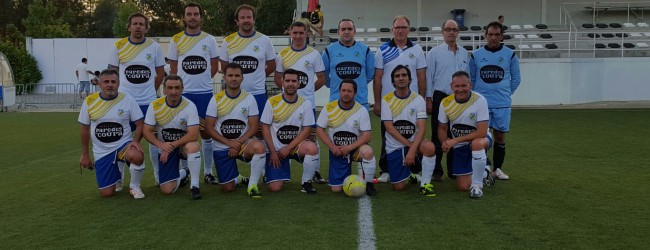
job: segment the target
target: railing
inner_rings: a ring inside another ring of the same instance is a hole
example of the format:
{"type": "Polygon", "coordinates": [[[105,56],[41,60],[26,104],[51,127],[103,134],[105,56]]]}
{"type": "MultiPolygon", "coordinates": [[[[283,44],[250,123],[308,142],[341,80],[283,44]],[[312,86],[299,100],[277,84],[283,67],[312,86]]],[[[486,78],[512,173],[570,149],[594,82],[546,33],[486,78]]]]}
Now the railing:
{"type": "MultiPolygon", "coordinates": [[[[16,84],[16,103],[19,109],[36,108],[44,107],[58,109],[76,109],[81,105],[82,99],[79,95],[79,84],[68,83],[48,84],[41,83],[43,84],[16,84]]],[[[94,86],[91,86],[91,92],[94,92],[94,86]]]]}

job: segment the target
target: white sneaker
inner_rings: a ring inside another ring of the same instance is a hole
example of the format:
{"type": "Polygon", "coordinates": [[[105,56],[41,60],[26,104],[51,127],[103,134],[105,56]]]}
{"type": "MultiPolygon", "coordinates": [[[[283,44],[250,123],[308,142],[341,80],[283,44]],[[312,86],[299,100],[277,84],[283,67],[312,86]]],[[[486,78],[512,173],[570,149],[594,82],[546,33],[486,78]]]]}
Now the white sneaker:
{"type": "Polygon", "coordinates": [[[504,173],[499,167],[498,169],[495,169],[497,170],[493,172],[493,174],[497,179],[504,180],[508,180],[509,178],[509,176],[504,173]]]}
{"type": "Polygon", "coordinates": [[[482,188],[481,188],[477,186],[472,186],[470,189],[470,198],[474,199],[478,199],[482,197],[483,195],[482,188]]]}
{"type": "Polygon", "coordinates": [[[135,198],[133,199],[143,199],[145,196],[141,189],[138,187],[134,188],[131,188],[130,191],[131,195],[135,198]]]}
{"type": "Polygon", "coordinates": [[[388,172],[383,172],[379,177],[377,180],[380,182],[384,182],[382,183],[388,182],[390,177],[388,172]]]}
{"type": "Polygon", "coordinates": [[[119,192],[123,191],[123,183],[120,181],[119,180],[116,184],[115,192],[119,192]]]}

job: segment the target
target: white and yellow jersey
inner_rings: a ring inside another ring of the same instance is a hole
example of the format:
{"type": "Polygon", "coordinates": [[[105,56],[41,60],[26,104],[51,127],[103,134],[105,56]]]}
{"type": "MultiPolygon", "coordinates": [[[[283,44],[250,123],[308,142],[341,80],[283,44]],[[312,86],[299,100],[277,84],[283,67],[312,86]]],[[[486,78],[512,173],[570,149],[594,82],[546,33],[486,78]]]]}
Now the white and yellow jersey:
{"type": "Polygon", "coordinates": [[[146,112],[145,119],[145,124],[156,127],[158,139],[164,142],[171,142],[176,141],[183,137],[187,132],[188,127],[200,125],[196,106],[189,100],[183,97],[178,105],[174,107],[169,106],[166,101],[166,97],[163,97],[156,100],[150,104],[146,112]]]}
{"type": "Polygon", "coordinates": [[[157,67],[164,67],[165,63],[163,53],[158,43],[147,37],[142,43],[135,44],[129,41],[129,38],[124,38],[117,41],[111,48],[111,57],[109,60],[109,65],[115,66],[119,67],[119,76],[120,84],[119,91],[126,93],[134,97],[134,98],[139,105],[147,105],[156,99],[155,79],[157,67]]]}
{"type": "Polygon", "coordinates": [[[216,40],[213,36],[205,32],[201,32],[195,35],[190,35],[184,32],[180,32],[172,37],[172,41],[169,43],[168,54],[168,58],[178,62],[177,73],[183,80],[184,89],[184,93],[212,93],[211,60],[219,57],[216,40]]]}
{"type": "Polygon", "coordinates": [[[275,54],[273,46],[269,38],[260,32],[256,32],[252,35],[247,37],[241,36],[236,32],[225,38],[219,50],[220,61],[233,62],[241,65],[243,69],[244,79],[241,85],[241,89],[252,95],[266,94],[265,82],[266,78],[265,67],[266,69],[266,61],[275,60],[275,54]]]}
{"type": "Polygon", "coordinates": [[[290,46],[280,51],[276,59],[276,72],[284,73],[285,70],[292,69],[299,71],[298,79],[300,84],[298,91],[298,95],[303,96],[309,100],[312,105],[311,109],[315,109],[315,99],[314,95],[315,89],[316,73],[323,72],[325,71],[324,65],[322,57],[318,51],[309,46],[305,46],[305,48],[301,50],[295,50],[290,46]]]}
{"type": "MultiPolygon", "coordinates": [[[[410,91],[407,97],[399,97],[393,91],[382,98],[381,109],[381,122],[389,121],[393,123],[394,128],[405,138],[412,142],[415,140],[415,136],[418,132],[417,121],[424,118],[425,122],[427,118],[425,102],[423,98],[415,92],[410,91]]],[[[390,153],[405,146],[393,137],[390,133],[386,133],[386,153],[390,153]]]]}
{"type": "Polygon", "coordinates": [[[279,150],[293,141],[300,132],[306,127],[311,127],[315,125],[315,120],[313,111],[310,101],[300,95],[295,102],[291,103],[285,100],[281,93],[270,98],[267,102],[259,122],[269,125],[273,140],[274,145],[276,150],[279,150]]]}
{"type": "MultiPolygon", "coordinates": [[[[208,105],[206,112],[206,116],[216,118],[215,129],[218,133],[228,139],[235,139],[239,138],[250,129],[251,129],[248,122],[249,117],[259,115],[257,104],[252,95],[242,90],[239,95],[234,97],[228,96],[224,89],[213,96],[208,105]]],[[[230,147],[216,140],[212,140],[213,150],[217,151],[226,150],[230,147]]]]}
{"type": "Polygon", "coordinates": [[[90,126],[90,131],[92,143],[94,159],[97,160],[113,152],[126,143],[132,140],[130,127],[129,123],[137,121],[143,118],[142,112],[133,98],[129,95],[120,92],[116,97],[110,100],[102,99],[99,93],[95,93],[88,96],[83,103],[78,118],[79,123],[90,126]]]}
{"type": "MultiPolygon", "coordinates": [[[[441,101],[438,119],[440,123],[449,123],[451,133],[453,138],[454,138],[466,135],[476,131],[478,122],[489,122],[489,113],[486,99],[481,95],[476,92],[472,91],[469,100],[463,103],[457,103],[453,94],[445,98],[441,101]]],[[[469,144],[471,142],[463,142],[456,145],[455,148],[469,144]]]]}
{"type": "Polygon", "coordinates": [[[317,126],[328,130],[328,134],[333,143],[338,146],[349,145],[355,142],[361,134],[361,132],[370,131],[371,129],[370,120],[368,112],[363,106],[356,102],[352,108],[348,109],[344,109],[340,107],[338,100],[329,102],[322,110],[317,120],[317,126]]]}

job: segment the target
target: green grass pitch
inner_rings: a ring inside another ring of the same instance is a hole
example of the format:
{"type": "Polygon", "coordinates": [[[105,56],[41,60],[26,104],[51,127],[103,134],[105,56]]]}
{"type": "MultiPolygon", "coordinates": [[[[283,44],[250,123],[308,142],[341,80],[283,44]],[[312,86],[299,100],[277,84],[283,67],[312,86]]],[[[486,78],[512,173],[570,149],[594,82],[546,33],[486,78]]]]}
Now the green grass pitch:
{"type": "MultiPolygon", "coordinates": [[[[372,198],[372,210],[377,249],[445,249],[449,248],[520,249],[640,249],[645,247],[650,229],[650,147],[647,139],[650,110],[516,110],[513,116],[504,171],[511,176],[511,180],[497,182],[496,186],[487,188],[481,200],[469,200],[468,194],[454,191],[454,182],[447,179],[435,185],[438,198],[419,197],[416,186],[411,186],[404,192],[393,192],[388,184],[378,184],[378,196],[372,198]]],[[[97,192],[94,172],[79,170],[79,127],[76,113],[0,113],[0,249],[54,248],[59,249],[225,248],[248,249],[354,249],[358,248],[358,200],[331,193],[326,185],[316,185],[318,195],[307,195],[299,191],[300,166],[293,165],[293,180],[281,193],[271,193],[262,185],[263,198],[254,200],[247,197],[243,188],[225,195],[214,186],[201,183],[202,200],[190,201],[187,187],[170,196],[163,196],[153,184],[152,170],[148,160],[143,186],[147,198],[134,201],[126,191],[111,198],[101,198],[97,192]]],[[[372,145],[378,155],[380,139],[379,130],[374,129],[372,145]]],[[[327,156],[323,150],[321,172],[327,177],[327,156]]],[[[248,173],[246,165],[239,165],[242,173],[248,173]]],[[[373,115],[373,127],[378,128],[378,120],[373,115]]]]}

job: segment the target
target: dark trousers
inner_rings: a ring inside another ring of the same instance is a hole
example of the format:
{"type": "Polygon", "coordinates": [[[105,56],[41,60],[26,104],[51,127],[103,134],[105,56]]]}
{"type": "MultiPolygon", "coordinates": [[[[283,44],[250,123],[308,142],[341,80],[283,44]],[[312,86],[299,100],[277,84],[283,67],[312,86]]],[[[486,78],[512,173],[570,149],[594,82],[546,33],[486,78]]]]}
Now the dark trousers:
{"type": "MultiPolygon", "coordinates": [[[[431,123],[432,135],[432,139],[430,140],[434,143],[436,150],[436,164],[434,170],[433,175],[443,176],[444,174],[441,162],[443,153],[441,146],[441,142],[438,137],[438,128],[439,126],[438,115],[440,111],[440,104],[443,99],[448,96],[448,95],[441,91],[436,90],[433,94],[432,102],[433,107],[431,123]]],[[[452,169],[453,149],[447,153],[447,173],[448,177],[452,178],[452,169]]],[[[448,128],[447,133],[448,138],[451,138],[450,128],[448,128]]]]}

